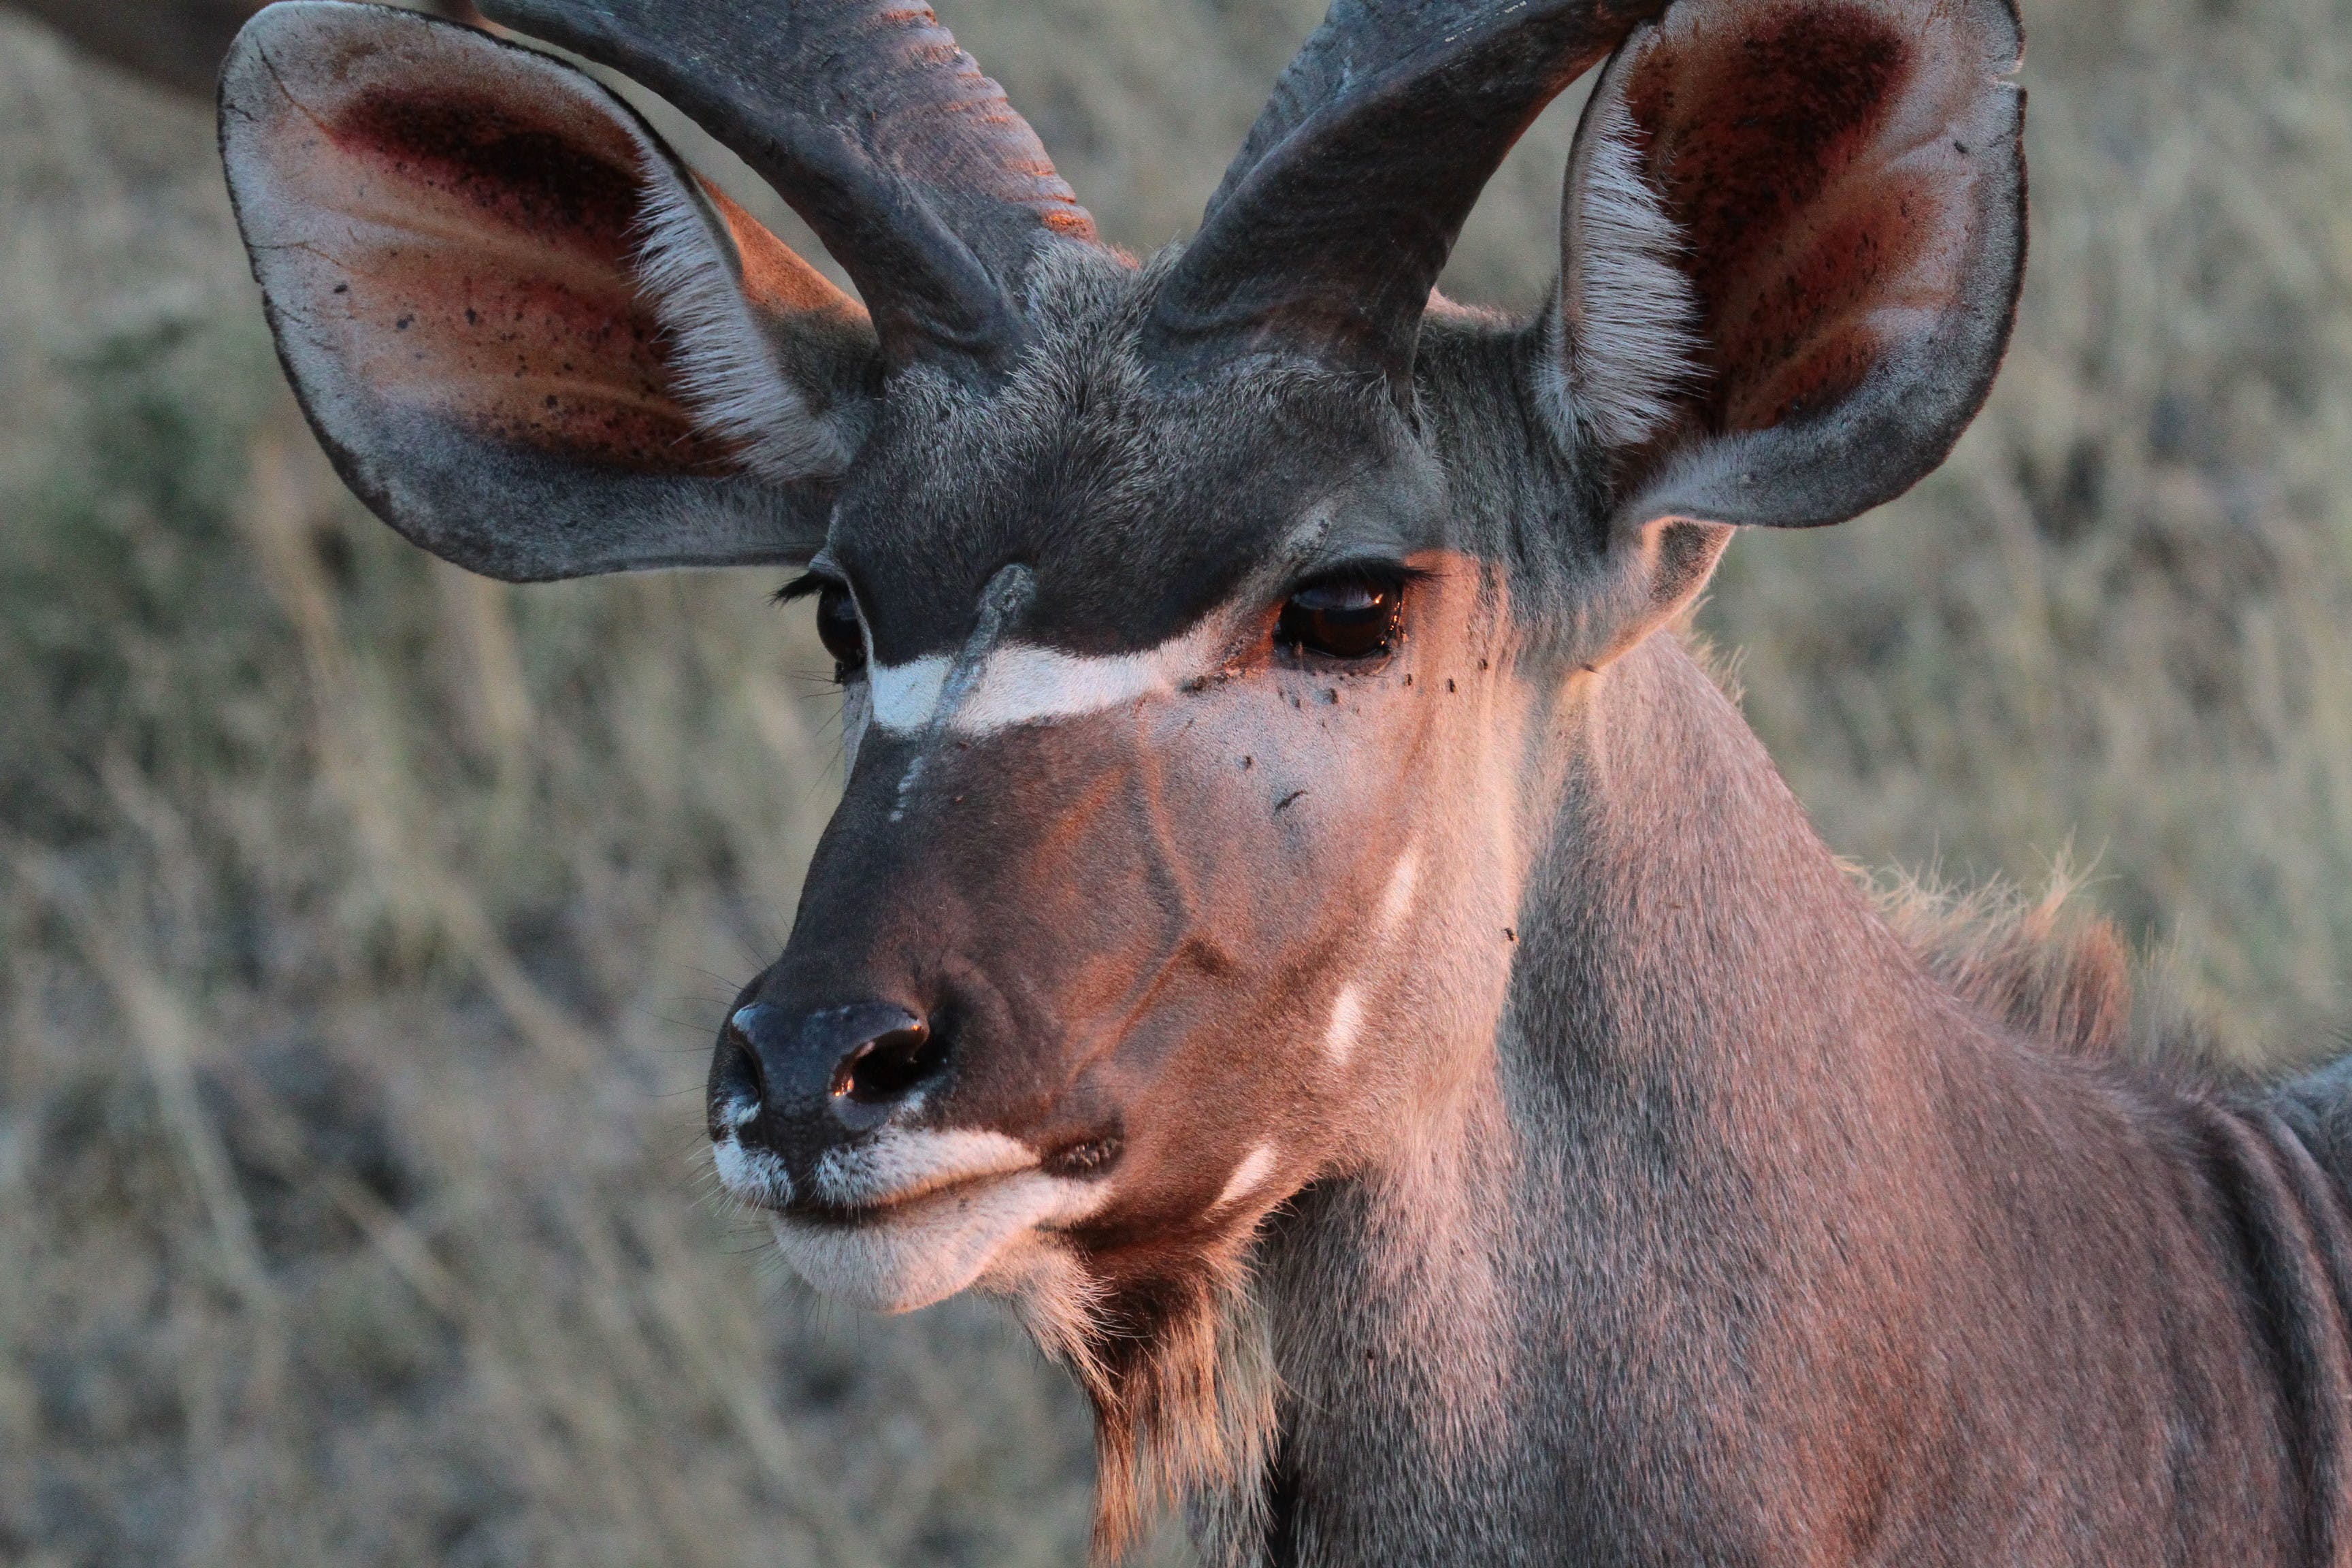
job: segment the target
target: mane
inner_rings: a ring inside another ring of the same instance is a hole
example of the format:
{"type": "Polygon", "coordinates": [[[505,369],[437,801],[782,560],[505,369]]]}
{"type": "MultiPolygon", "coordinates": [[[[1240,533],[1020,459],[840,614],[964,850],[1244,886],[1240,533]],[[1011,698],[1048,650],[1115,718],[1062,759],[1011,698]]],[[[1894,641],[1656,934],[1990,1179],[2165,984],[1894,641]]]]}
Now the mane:
{"type": "Polygon", "coordinates": [[[1886,923],[1943,986],[2013,1032],[2060,1054],[2118,1060],[2135,1058],[2175,1066],[2210,1055],[2182,1004],[2162,984],[2149,985],[2143,998],[2139,962],[2114,923],[2079,898],[2083,879],[2062,863],[2038,897],[2002,880],[1963,889],[1910,874],[1858,872],[1886,923]]]}
{"type": "MultiPolygon", "coordinates": [[[[2060,1054],[2155,1067],[2173,1078],[2223,1075],[2223,1052],[2200,1023],[2182,981],[2161,959],[2137,954],[2119,930],[2083,896],[2086,879],[2062,856],[2038,894],[1999,878],[1971,887],[1948,883],[1937,876],[1844,862],[1885,921],[1937,982],[2012,1032],[2060,1054]]],[[[1696,626],[1703,598],[1686,608],[1672,628],[1705,676],[1737,707],[1744,706],[1741,650],[1727,650],[1696,626]]]]}

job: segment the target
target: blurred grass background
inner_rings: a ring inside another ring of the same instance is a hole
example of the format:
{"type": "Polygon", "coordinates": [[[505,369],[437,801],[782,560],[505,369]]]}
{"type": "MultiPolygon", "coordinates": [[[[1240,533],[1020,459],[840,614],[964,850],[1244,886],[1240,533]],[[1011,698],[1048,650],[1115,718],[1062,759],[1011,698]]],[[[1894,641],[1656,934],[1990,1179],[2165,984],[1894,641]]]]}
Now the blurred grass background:
{"type": "MultiPolygon", "coordinates": [[[[209,108],[79,58],[44,26],[0,11],[0,1559],[17,1564],[984,1564],[1078,1562],[1089,1505],[1087,1426],[1076,1397],[988,1308],[963,1302],[891,1322],[828,1313],[761,1260],[757,1236],[708,1202],[698,1097],[717,1008],[778,945],[838,766],[834,711],[804,613],[771,608],[760,574],[664,576],[512,590],[441,568],[362,514],[325,469],[279,384],[213,163],[209,108]]],[[[2352,0],[2029,0],[2032,262],[2016,345],[1986,414],[1939,476],[1845,529],[1736,543],[1701,626],[1741,661],[1749,712],[1836,847],[1862,860],[2038,883],[2062,856],[2092,866],[2089,896],[2168,966],[2227,1053],[2277,1063],[2336,1049],[2352,996],[2352,0]]],[[[1112,237],[1144,249],[1184,233],[1279,65],[1317,18],[1314,0],[943,0],[946,20],[1011,89],[1112,237]]],[[[1447,285],[1458,296],[1531,307],[1546,288],[1571,102],[1549,113],[1491,188],[1447,285]]],[[[721,179],[772,216],[730,161],[693,142],[721,179]]]]}

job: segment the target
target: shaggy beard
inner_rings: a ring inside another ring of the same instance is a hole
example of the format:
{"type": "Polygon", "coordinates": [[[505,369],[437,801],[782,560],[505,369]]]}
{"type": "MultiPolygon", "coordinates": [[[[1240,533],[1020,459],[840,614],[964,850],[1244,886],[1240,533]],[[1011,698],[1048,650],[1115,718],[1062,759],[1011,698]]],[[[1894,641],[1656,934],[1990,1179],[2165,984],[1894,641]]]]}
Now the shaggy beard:
{"type": "Polygon", "coordinates": [[[1161,1256],[1108,1279],[1089,1273],[1085,1283],[1024,1289],[1015,1296],[1016,1310],[1042,1351],[1075,1373],[1095,1415],[1097,1492],[1091,1555],[1098,1568],[1116,1563],[1139,1541],[1146,1521],[1170,1506],[1187,1503],[1196,1545],[1211,1568],[1239,1568],[1255,1560],[1269,1524],[1265,1480],[1276,1425],[1277,1384],[1266,1321],[1249,1276],[1246,1232],[1211,1252],[1190,1251],[1180,1262],[1161,1256]]]}

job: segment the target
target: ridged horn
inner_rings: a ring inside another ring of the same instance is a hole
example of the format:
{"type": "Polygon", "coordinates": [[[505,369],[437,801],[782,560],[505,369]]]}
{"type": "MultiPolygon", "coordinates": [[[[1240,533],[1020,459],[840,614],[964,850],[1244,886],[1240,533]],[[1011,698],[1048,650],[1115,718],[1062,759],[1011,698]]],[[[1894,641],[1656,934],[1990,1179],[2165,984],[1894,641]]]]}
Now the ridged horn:
{"type": "Polygon", "coordinates": [[[1404,385],[1425,304],[1476,197],[1511,147],[1543,107],[1644,22],[1665,9],[1667,0],[1336,0],[1325,21],[1287,68],[1208,207],[1201,229],[1162,288],[1146,331],[1146,354],[1180,364],[1269,347],[1361,366],[1404,385]]]}
{"type": "Polygon", "coordinates": [[[1094,222],[1056,173],[1034,132],[925,6],[887,0],[483,0],[486,16],[617,69],[665,97],[733,151],[778,190],[856,281],[891,365],[924,361],[1001,369],[1018,351],[1024,331],[1015,302],[1025,272],[1041,243],[1097,243],[1094,222]]]}

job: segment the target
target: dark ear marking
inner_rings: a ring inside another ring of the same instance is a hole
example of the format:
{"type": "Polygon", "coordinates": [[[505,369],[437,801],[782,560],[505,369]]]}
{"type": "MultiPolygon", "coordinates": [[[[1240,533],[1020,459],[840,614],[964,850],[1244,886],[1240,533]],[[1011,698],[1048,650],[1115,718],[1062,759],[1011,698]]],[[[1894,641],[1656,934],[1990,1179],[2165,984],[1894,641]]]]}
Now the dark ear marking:
{"type": "Polygon", "coordinates": [[[1017,355],[1026,327],[1015,305],[1031,266],[1044,244],[1098,247],[1093,221],[1058,175],[1034,131],[925,5],[897,0],[827,0],[827,4],[749,5],[740,0],[483,0],[488,16],[625,72],[670,100],[740,155],[788,201],[858,283],[893,367],[918,362],[1002,371],[1017,355]]]}
{"type": "MultiPolygon", "coordinates": [[[[335,216],[361,243],[341,252],[348,365],[380,395],[445,411],[469,433],[490,441],[634,469],[714,470],[725,448],[698,429],[678,399],[656,309],[638,294],[633,265],[642,183],[627,143],[613,136],[567,135],[514,114],[499,97],[466,83],[374,85],[318,126],[314,167],[343,184],[335,216]]],[[[280,311],[323,326],[320,311],[281,295],[280,311]]]]}
{"type": "Polygon", "coordinates": [[[495,577],[534,580],[656,566],[773,563],[805,559],[820,543],[830,484],[847,463],[876,352],[857,310],[722,198],[705,197],[671,151],[618,99],[569,66],[471,29],[384,6],[299,0],[267,7],[241,33],[222,74],[220,128],[228,185],[283,362],[306,413],[347,483],[396,530],[436,554],[495,577]],[[803,363],[833,367],[840,385],[790,379],[794,342],[803,363]]]}
{"type": "Polygon", "coordinates": [[[1948,276],[1919,277],[1948,198],[1927,179],[1856,174],[1917,64],[1912,46],[1884,16],[1861,6],[1807,5],[1766,14],[1730,47],[1705,48],[1703,40],[1669,41],[1633,80],[1627,109],[1649,148],[1669,213],[1685,237],[1707,374],[1703,416],[1712,430],[1761,429],[1852,392],[1871,366],[1874,337],[1864,318],[1888,288],[1949,291],[1948,276]],[[1676,112],[1693,97],[1724,107],[1711,113],[1676,112]]]}
{"type": "Polygon", "coordinates": [[[1727,0],[1678,7],[1631,37],[1602,74],[1580,129],[1565,204],[1563,279],[1535,391],[1564,440],[1606,450],[1628,522],[1668,514],[1784,526],[1837,522],[1900,492],[1939,462],[1982,402],[2005,346],[2022,271],[2024,196],[2016,16],[2004,0],[1906,0],[1868,6],[1843,0],[1727,0]]]}

